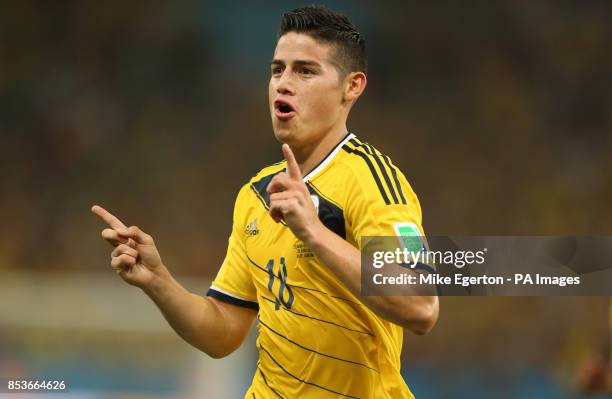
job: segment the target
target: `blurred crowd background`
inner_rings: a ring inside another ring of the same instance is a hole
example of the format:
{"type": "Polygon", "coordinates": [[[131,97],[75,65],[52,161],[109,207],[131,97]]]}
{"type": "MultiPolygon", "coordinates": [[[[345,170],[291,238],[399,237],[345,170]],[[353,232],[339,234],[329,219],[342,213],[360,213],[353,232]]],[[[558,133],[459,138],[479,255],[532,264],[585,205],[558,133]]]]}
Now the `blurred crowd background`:
{"type": "MultiPolygon", "coordinates": [[[[184,388],[210,390],[211,384],[242,388],[249,381],[255,362],[252,338],[239,356],[240,373],[228,359],[228,374],[202,383],[213,374],[207,360],[174,337],[151,303],[114,276],[108,265],[109,250],[98,236],[103,226],[88,210],[96,203],[153,235],[170,270],[202,294],[224,257],[235,194],[262,166],[281,160],[280,146],[273,137],[267,102],[269,67],[281,14],[303,3],[284,2],[25,1],[0,3],[0,166],[0,376],[42,373],[71,377],[73,386],[92,395],[177,396],[184,388]]],[[[612,3],[594,1],[432,2],[326,2],[327,6],[350,15],[366,38],[370,64],[368,88],[349,118],[349,129],[390,156],[409,179],[421,202],[424,228],[429,234],[502,235],[612,235],[612,3]]],[[[583,356],[605,343],[607,310],[604,298],[443,298],[439,326],[427,337],[406,336],[404,361],[406,381],[420,397],[530,397],[573,398],[572,377],[583,356]]]]}

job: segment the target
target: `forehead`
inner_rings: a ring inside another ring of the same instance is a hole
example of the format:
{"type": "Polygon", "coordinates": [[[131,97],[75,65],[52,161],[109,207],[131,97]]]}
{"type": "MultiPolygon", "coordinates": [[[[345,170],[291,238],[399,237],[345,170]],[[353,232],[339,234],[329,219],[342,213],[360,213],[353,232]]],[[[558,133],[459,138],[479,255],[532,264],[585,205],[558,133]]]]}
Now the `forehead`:
{"type": "Polygon", "coordinates": [[[306,34],[293,32],[289,32],[283,36],[278,40],[274,54],[274,59],[280,60],[286,63],[290,63],[295,60],[311,60],[321,63],[330,62],[329,53],[331,49],[331,45],[324,42],[318,41],[306,34]]]}

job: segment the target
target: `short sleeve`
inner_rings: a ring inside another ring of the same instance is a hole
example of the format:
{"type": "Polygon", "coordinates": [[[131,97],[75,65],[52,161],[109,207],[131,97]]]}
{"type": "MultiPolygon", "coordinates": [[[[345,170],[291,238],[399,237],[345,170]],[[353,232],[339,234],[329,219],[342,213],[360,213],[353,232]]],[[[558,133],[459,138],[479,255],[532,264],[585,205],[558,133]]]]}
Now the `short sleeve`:
{"type": "MultiPolygon", "coordinates": [[[[428,248],[424,230],[422,226],[422,216],[420,204],[415,194],[404,176],[399,170],[395,169],[395,179],[391,180],[391,187],[384,184],[377,185],[372,176],[365,173],[353,173],[352,178],[348,179],[346,210],[347,226],[359,249],[363,249],[362,237],[398,237],[393,245],[402,246],[411,251],[420,251],[428,248]],[[391,197],[388,193],[394,190],[397,202],[388,203],[383,196],[380,187],[391,197]]],[[[434,270],[433,266],[421,264],[422,268],[430,272],[434,270]]]]}
{"type": "MultiPolygon", "coordinates": [[[[357,244],[361,247],[361,237],[368,236],[396,236],[400,233],[407,233],[410,228],[412,234],[425,235],[422,226],[422,218],[420,205],[417,198],[412,189],[400,171],[397,176],[398,185],[393,182],[392,187],[399,199],[400,191],[402,200],[389,204],[384,200],[380,190],[374,183],[373,177],[366,174],[356,175],[357,171],[347,180],[346,216],[348,220],[348,225],[357,244]],[[367,180],[372,178],[372,182],[367,180]]],[[[389,190],[385,185],[383,190],[389,190]]]]}
{"type": "Polygon", "coordinates": [[[249,308],[258,309],[256,290],[249,267],[249,263],[246,254],[245,242],[246,236],[244,221],[246,217],[243,212],[246,208],[246,195],[249,195],[245,185],[240,191],[236,199],[233,216],[233,224],[232,231],[230,235],[226,255],[219,271],[208,290],[207,295],[235,305],[249,308]]]}

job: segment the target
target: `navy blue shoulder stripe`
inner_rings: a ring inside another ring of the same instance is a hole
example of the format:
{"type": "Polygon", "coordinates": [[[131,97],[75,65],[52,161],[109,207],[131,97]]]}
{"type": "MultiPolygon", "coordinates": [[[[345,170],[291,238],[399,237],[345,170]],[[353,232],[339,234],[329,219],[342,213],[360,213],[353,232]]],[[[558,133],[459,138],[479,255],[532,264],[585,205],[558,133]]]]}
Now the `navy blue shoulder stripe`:
{"type": "Polygon", "coordinates": [[[392,196],[395,204],[399,203],[394,187],[390,180],[389,176],[383,163],[379,156],[372,146],[367,143],[359,143],[356,139],[352,139],[348,141],[357,148],[362,147],[366,153],[370,155],[376,162],[381,172],[388,189],[392,196]]]}
{"type": "Polygon", "coordinates": [[[399,180],[397,174],[396,167],[392,165],[390,160],[388,156],[383,154],[383,158],[391,171],[394,180],[403,204],[407,204],[406,200],[403,194],[399,180]]]}
{"type": "Polygon", "coordinates": [[[206,295],[237,306],[249,308],[259,310],[259,305],[257,302],[249,301],[234,297],[218,291],[213,288],[209,288],[206,295]]]}
{"type": "Polygon", "coordinates": [[[399,195],[402,204],[407,204],[406,200],[403,194],[397,173],[397,168],[391,164],[389,157],[381,153],[377,152],[373,146],[365,142],[362,142],[356,139],[351,139],[350,143],[354,145],[357,149],[363,148],[367,154],[371,155],[375,160],[382,173],[388,188],[394,200],[395,204],[400,204],[395,189],[399,195]],[[395,186],[391,181],[382,161],[386,164],[392,175],[395,186]]]}
{"type": "Polygon", "coordinates": [[[342,149],[347,152],[361,157],[366,163],[369,168],[381,195],[386,205],[390,205],[390,201],[384,189],[381,181],[368,155],[356,149],[354,149],[349,146],[345,144],[342,149]]]}

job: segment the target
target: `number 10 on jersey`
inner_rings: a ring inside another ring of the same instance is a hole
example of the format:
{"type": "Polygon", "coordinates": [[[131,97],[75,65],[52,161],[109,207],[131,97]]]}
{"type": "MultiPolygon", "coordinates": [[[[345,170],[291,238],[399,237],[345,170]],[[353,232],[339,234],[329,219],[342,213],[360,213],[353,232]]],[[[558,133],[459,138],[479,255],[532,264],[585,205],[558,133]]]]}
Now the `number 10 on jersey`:
{"type": "Polygon", "coordinates": [[[268,271],[269,277],[268,289],[276,297],[275,306],[275,310],[279,310],[281,303],[287,310],[291,309],[294,300],[294,296],[291,287],[287,283],[287,270],[284,257],[281,256],[277,273],[275,276],[274,268],[275,264],[274,259],[270,259],[266,266],[268,271]],[[278,296],[274,291],[275,279],[278,279],[279,283],[278,292],[278,296]],[[288,298],[284,299],[286,295],[288,298]]]}

